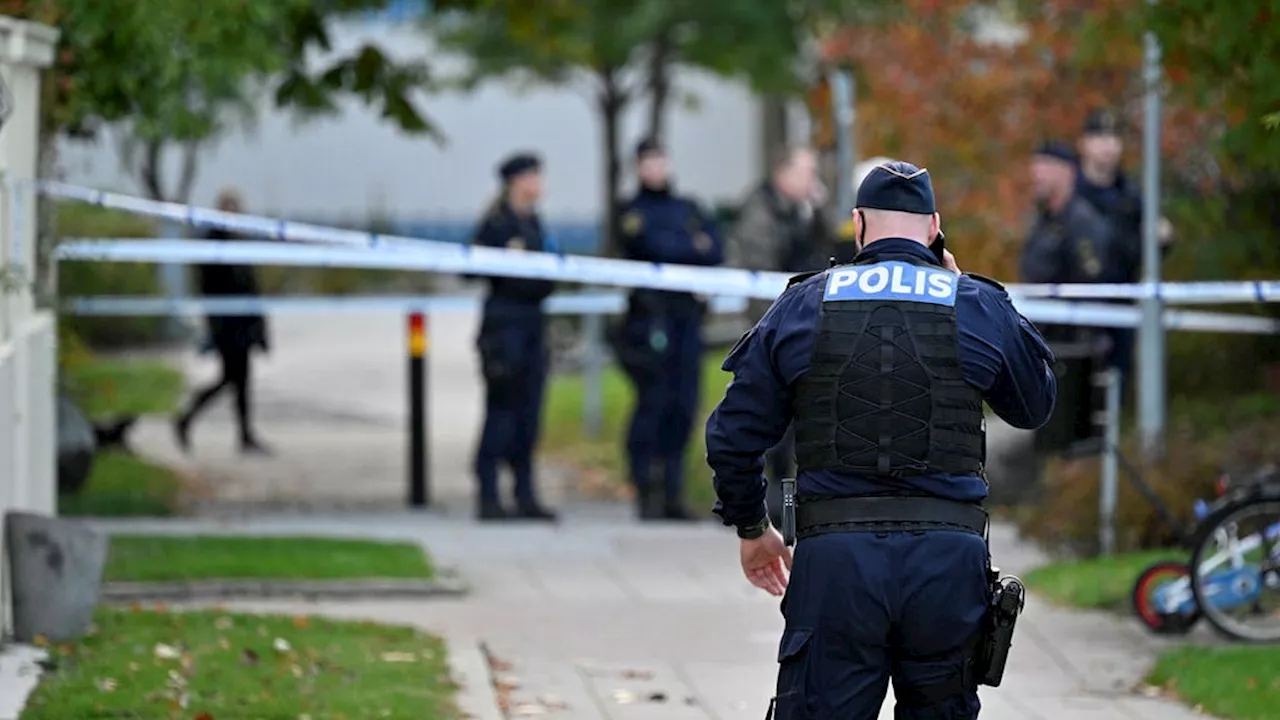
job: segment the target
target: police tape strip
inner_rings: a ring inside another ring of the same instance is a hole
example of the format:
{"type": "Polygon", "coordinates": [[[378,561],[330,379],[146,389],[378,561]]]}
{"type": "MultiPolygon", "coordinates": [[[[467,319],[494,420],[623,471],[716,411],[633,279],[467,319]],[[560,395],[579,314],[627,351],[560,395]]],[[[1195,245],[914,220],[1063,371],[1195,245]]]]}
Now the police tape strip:
{"type": "MultiPolygon", "coordinates": [[[[466,295],[444,296],[404,296],[359,295],[355,296],[267,296],[252,298],[218,297],[167,298],[140,296],[102,296],[65,298],[59,306],[64,313],[86,316],[117,316],[217,315],[232,316],[283,313],[324,313],[381,311],[443,313],[474,311],[481,307],[482,298],[466,295]]],[[[543,304],[544,313],[561,315],[612,315],[622,313],[626,307],[626,295],[617,292],[553,293],[543,304]]],[[[743,312],[747,304],[744,297],[715,297],[710,299],[709,310],[716,314],[733,314],[743,312]]]]}
{"type": "MultiPolygon", "coordinates": [[[[41,193],[200,227],[217,228],[288,242],[322,244],[349,248],[386,250],[438,256],[439,263],[421,269],[470,274],[523,277],[626,287],[641,287],[773,299],[784,289],[790,276],[782,273],[652,263],[574,255],[562,255],[466,245],[407,237],[363,232],[201,208],[190,205],[162,202],[57,182],[47,181],[39,183],[41,193]]],[[[1009,284],[1010,295],[1032,298],[1084,299],[1139,299],[1153,296],[1171,304],[1218,304],[1280,301],[1280,281],[1244,281],[1236,282],[1108,284],[1009,284]]]]}
{"type": "MultiPolygon", "coordinates": [[[[324,313],[385,311],[406,312],[415,311],[445,313],[478,309],[481,303],[479,298],[467,296],[427,297],[367,296],[349,296],[230,298],[173,298],[110,296],[67,298],[61,305],[63,312],[85,316],[245,315],[281,313],[324,313]]],[[[1031,320],[1046,324],[1084,325],[1106,327],[1136,327],[1140,322],[1140,309],[1113,305],[1036,300],[1018,301],[1019,309],[1031,320]]],[[[1280,320],[1231,314],[1167,309],[1164,313],[1165,326],[1172,330],[1214,332],[1233,334],[1280,334],[1280,320]]],[[[550,314],[620,314],[626,309],[625,295],[621,293],[567,293],[549,296],[543,307],[550,314]]],[[[730,314],[742,311],[747,303],[741,297],[715,297],[709,302],[713,313],[730,314]]]]}

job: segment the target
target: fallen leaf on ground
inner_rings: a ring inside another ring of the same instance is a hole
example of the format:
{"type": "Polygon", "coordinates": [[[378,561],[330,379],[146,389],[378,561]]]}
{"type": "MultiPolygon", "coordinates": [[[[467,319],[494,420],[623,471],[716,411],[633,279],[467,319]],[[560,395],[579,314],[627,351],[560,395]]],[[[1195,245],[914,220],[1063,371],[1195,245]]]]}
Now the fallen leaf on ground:
{"type": "Polygon", "coordinates": [[[305,629],[309,624],[309,618],[305,616],[296,616],[292,618],[292,623],[296,628],[301,629],[305,629]]]}
{"type": "Polygon", "coordinates": [[[153,653],[156,658],[167,660],[176,659],[180,657],[180,652],[172,646],[162,643],[157,643],[153,649],[153,653]]]}
{"type": "Polygon", "coordinates": [[[240,659],[243,664],[250,665],[255,665],[259,660],[259,655],[254,650],[246,648],[242,651],[240,659]]]}
{"type": "Polygon", "coordinates": [[[110,692],[117,688],[117,683],[114,679],[108,678],[102,678],[95,680],[95,684],[100,691],[105,692],[110,692]]]}
{"type": "Polygon", "coordinates": [[[273,643],[273,647],[278,652],[285,653],[291,651],[291,646],[289,642],[282,638],[276,638],[273,643]]]}
{"type": "Polygon", "coordinates": [[[213,716],[207,712],[203,711],[196,714],[193,720],[214,720],[213,716]]]}
{"type": "Polygon", "coordinates": [[[667,701],[667,694],[660,692],[655,692],[648,695],[647,699],[651,702],[660,703],[667,701]]]}
{"type": "Polygon", "coordinates": [[[44,648],[49,646],[49,642],[46,636],[38,634],[34,636],[32,643],[35,646],[44,648]]]}
{"type": "Polygon", "coordinates": [[[635,702],[636,696],[632,692],[625,690],[614,690],[612,696],[615,702],[619,704],[630,704],[635,702]]]}
{"type": "Polygon", "coordinates": [[[512,711],[512,715],[519,717],[544,715],[547,714],[547,710],[540,706],[532,704],[523,704],[515,707],[512,711]]]}
{"type": "Polygon", "coordinates": [[[553,695],[544,695],[538,697],[538,702],[545,707],[552,710],[561,710],[568,709],[569,705],[564,701],[553,695]]]}
{"type": "Polygon", "coordinates": [[[223,616],[214,621],[214,627],[219,630],[228,630],[234,626],[234,622],[231,617],[223,616]]]}
{"type": "Polygon", "coordinates": [[[653,678],[653,674],[651,671],[643,670],[624,670],[621,675],[625,679],[630,679],[649,680],[653,678]]]}
{"type": "Polygon", "coordinates": [[[383,662],[393,663],[412,662],[417,661],[417,657],[414,653],[398,652],[387,652],[380,655],[383,662]]]}

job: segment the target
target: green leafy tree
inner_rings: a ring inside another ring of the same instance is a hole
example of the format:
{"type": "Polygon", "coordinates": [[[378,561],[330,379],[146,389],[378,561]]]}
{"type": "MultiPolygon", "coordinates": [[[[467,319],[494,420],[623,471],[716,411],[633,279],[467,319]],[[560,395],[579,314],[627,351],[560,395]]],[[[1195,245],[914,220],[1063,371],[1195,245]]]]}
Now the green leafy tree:
{"type": "Polygon", "coordinates": [[[672,96],[671,69],[677,62],[703,68],[724,76],[742,76],[756,89],[777,93],[797,92],[803,85],[802,61],[807,42],[826,19],[847,20],[892,12],[871,1],[795,0],[762,3],[755,0],[725,0],[713,3],[683,3],[672,0],[554,0],[532,3],[521,0],[480,0],[470,12],[438,17],[430,26],[443,48],[468,55],[473,63],[461,83],[470,88],[490,77],[515,76],[530,81],[565,84],[585,76],[592,80],[591,100],[600,116],[605,164],[604,203],[607,215],[604,249],[608,253],[615,251],[618,193],[621,177],[619,122],[627,107],[647,96],[651,99],[648,131],[660,137],[667,104],[672,96]]]}

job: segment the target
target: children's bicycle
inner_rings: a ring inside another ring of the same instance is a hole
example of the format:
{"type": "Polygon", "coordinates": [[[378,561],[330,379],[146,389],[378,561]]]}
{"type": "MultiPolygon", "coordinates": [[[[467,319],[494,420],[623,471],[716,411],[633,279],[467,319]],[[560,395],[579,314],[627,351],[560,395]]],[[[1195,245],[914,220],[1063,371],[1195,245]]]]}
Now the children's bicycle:
{"type": "Polygon", "coordinates": [[[1217,497],[1211,502],[1197,501],[1195,526],[1182,536],[1191,555],[1189,564],[1172,561],[1157,563],[1145,569],[1136,582],[1132,594],[1133,608],[1146,627],[1159,634],[1183,634],[1190,631],[1203,615],[1219,633],[1233,639],[1252,642],[1280,642],[1280,473],[1271,468],[1235,482],[1225,474],[1217,484],[1217,497]]]}

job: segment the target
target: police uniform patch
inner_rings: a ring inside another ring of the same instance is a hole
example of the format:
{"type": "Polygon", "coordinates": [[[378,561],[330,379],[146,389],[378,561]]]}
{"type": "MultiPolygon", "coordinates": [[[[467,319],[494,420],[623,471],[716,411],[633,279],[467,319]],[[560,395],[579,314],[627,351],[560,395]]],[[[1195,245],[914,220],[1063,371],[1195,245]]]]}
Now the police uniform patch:
{"type": "Polygon", "coordinates": [[[508,249],[517,250],[523,250],[526,246],[524,241],[521,237],[517,236],[507,240],[506,246],[508,249]]]}
{"type": "Polygon", "coordinates": [[[844,301],[918,302],[948,306],[955,306],[958,276],[948,270],[930,266],[921,266],[899,261],[889,261],[870,265],[863,265],[829,270],[823,302],[844,301]]]}
{"type": "Polygon", "coordinates": [[[621,229],[628,235],[638,235],[643,226],[643,215],[637,211],[630,211],[623,216],[621,223],[621,229]]]}
{"type": "Polygon", "coordinates": [[[1092,240],[1087,238],[1081,238],[1078,243],[1078,253],[1082,271],[1090,277],[1095,277],[1101,273],[1102,269],[1102,264],[1092,240]]]}

